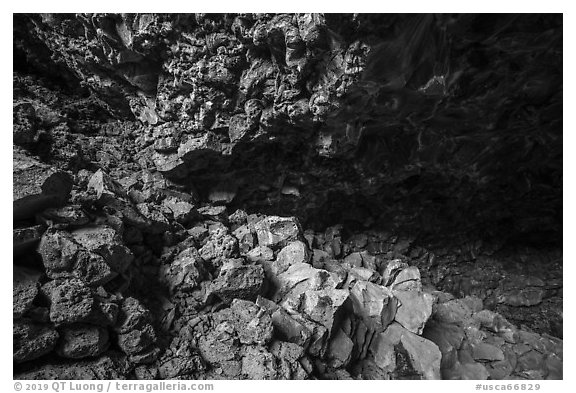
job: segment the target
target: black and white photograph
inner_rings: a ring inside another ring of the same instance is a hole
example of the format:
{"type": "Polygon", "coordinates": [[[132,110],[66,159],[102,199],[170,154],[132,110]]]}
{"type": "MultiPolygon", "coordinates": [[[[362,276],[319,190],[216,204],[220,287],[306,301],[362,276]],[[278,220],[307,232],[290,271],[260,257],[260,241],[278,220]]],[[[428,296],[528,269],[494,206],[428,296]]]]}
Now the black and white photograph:
{"type": "Polygon", "coordinates": [[[98,381],[156,381],[158,389],[193,390],[211,389],[221,380],[475,380],[465,390],[550,390],[549,380],[564,380],[563,309],[563,13],[297,13],[195,13],[193,1],[189,13],[12,13],[13,336],[12,380],[7,386],[18,390],[47,390],[33,381],[43,380],[54,391],[53,381],[85,380],[59,391],[94,391],[98,381]]]}

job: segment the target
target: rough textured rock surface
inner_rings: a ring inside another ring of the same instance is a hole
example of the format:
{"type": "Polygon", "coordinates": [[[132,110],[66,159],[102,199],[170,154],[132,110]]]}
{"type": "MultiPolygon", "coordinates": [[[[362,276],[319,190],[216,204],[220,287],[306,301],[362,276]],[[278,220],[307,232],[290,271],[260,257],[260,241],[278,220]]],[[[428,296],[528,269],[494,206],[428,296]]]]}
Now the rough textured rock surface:
{"type": "Polygon", "coordinates": [[[563,378],[562,251],[562,15],[224,14],[14,14],[13,133],[13,307],[14,377],[25,379],[557,379],[563,378]]]}

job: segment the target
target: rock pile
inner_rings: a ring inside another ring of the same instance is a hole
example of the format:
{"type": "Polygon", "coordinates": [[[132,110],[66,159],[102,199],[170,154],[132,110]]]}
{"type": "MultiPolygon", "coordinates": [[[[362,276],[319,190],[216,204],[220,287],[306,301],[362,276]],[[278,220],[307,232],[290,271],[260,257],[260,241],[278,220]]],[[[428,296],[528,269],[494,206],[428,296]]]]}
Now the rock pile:
{"type": "Polygon", "coordinates": [[[248,214],[239,210],[229,215],[224,206],[201,206],[179,194],[156,188],[164,197],[138,204],[139,194],[132,193],[100,169],[80,186],[75,185],[72,203],[60,208],[50,207],[38,214],[38,222],[52,216],[35,249],[43,267],[16,267],[14,279],[14,361],[23,366],[17,378],[70,377],[71,371],[66,372],[51,364],[55,357],[83,361],[72,365],[80,377],[105,375],[108,363],[121,360],[123,366],[114,371],[126,377],[149,378],[305,379],[312,378],[349,379],[446,379],[562,378],[562,341],[517,328],[500,315],[483,307],[482,300],[476,297],[457,298],[423,283],[416,259],[406,255],[410,243],[397,239],[392,247],[363,234],[343,241],[341,227],[331,227],[324,233],[303,231],[298,218],[248,214]],[[188,216],[184,222],[176,220],[167,203],[185,204],[188,216]],[[150,240],[162,238],[159,258],[154,255],[150,240]],[[158,227],[168,229],[158,234],[158,227]]]}

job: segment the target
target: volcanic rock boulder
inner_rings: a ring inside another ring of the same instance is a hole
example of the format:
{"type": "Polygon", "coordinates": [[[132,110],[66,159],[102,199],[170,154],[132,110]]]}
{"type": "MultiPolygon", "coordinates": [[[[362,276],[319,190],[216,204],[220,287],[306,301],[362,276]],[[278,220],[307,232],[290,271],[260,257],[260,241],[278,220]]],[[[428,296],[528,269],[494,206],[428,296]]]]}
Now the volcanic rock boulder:
{"type": "Polygon", "coordinates": [[[355,314],[360,316],[369,327],[374,330],[384,330],[393,321],[397,311],[398,303],[392,292],[388,288],[364,281],[359,281],[355,283],[350,292],[353,306],[355,314]]]}
{"type": "Polygon", "coordinates": [[[72,188],[72,180],[69,174],[46,165],[16,149],[13,153],[13,220],[19,220],[33,217],[36,213],[50,207],[58,206],[66,202],[72,188]]]}
{"type": "MultiPolygon", "coordinates": [[[[375,338],[370,346],[369,352],[371,361],[383,372],[395,379],[441,379],[440,371],[441,353],[437,346],[432,342],[416,335],[400,326],[399,324],[393,323],[385,331],[378,334],[375,338]]],[[[365,372],[370,373],[370,368],[367,368],[365,372]]]]}
{"type": "Polygon", "coordinates": [[[17,266],[14,266],[13,283],[13,318],[21,318],[25,313],[33,307],[33,303],[39,292],[41,273],[37,271],[17,266]]]}
{"type": "Polygon", "coordinates": [[[118,338],[118,344],[122,351],[128,355],[130,360],[134,363],[149,363],[155,361],[159,354],[159,350],[156,344],[156,333],[150,322],[151,317],[149,311],[141,305],[139,301],[130,297],[125,299],[122,303],[115,328],[118,338]]]}
{"type": "Polygon", "coordinates": [[[59,336],[56,330],[49,325],[16,320],[13,324],[13,337],[14,349],[13,358],[15,362],[22,362],[32,360],[40,357],[50,352],[56,345],[59,336]]]}
{"type": "Polygon", "coordinates": [[[72,278],[68,279],[57,279],[44,284],[42,288],[42,292],[47,298],[50,304],[50,319],[56,326],[68,324],[85,322],[101,326],[107,326],[115,323],[118,313],[118,307],[114,298],[108,298],[108,295],[97,289],[92,289],[86,285],[83,281],[77,278],[72,278]]]}
{"type": "Polygon", "coordinates": [[[261,246],[269,247],[273,249],[285,246],[291,241],[298,240],[299,235],[301,232],[300,225],[296,218],[292,217],[267,217],[256,223],[255,227],[258,239],[258,244],[261,246]]]}
{"type": "Polygon", "coordinates": [[[255,300],[261,291],[264,280],[264,272],[262,267],[258,265],[244,265],[242,266],[223,266],[218,277],[211,283],[209,293],[218,297],[225,302],[231,302],[235,299],[255,300]]]}
{"type": "Polygon", "coordinates": [[[95,357],[103,352],[107,349],[109,336],[107,329],[91,325],[74,325],[61,329],[60,343],[55,351],[61,356],[67,358],[78,359],[88,357],[95,357]]]}

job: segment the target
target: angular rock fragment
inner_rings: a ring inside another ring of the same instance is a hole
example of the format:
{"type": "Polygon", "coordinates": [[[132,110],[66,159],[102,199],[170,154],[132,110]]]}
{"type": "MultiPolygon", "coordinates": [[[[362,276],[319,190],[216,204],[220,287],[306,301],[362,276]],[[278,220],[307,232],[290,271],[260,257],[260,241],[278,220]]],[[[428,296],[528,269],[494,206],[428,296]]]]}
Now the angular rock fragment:
{"type": "Polygon", "coordinates": [[[32,308],[32,304],[39,292],[41,273],[34,270],[17,266],[14,266],[13,275],[13,318],[21,318],[26,312],[32,308]]]}
{"type": "Polygon", "coordinates": [[[172,196],[168,196],[163,200],[162,205],[171,211],[173,217],[178,223],[185,224],[191,221],[196,214],[195,205],[186,200],[182,200],[176,197],[172,196]]]}
{"type": "Polygon", "coordinates": [[[116,272],[124,272],[132,262],[134,258],[128,247],[124,246],[120,235],[111,227],[101,225],[95,226],[83,227],[72,232],[72,236],[75,241],[90,251],[103,257],[108,265],[116,272]]]}
{"type": "Polygon", "coordinates": [[[234,299],[231,304],[230,308],[225,309],[213,315],[213,319],[216,324],[227,322],[231,324],[234,328],[239,340],[243,344],[267,345],[271,340],[273,331],[272,319],[268,313],[263,313],[260,307],[252,302],[246,300],[234,299]]]}
{"type": "MultiPolygon", "coordinates": [[[[165,379],[183,378],[196,376],[198,372],[202,372],[206,370],[206,364],[190,341],[186,339],[181,334],[172,340],[170,347],[158,361],[158,366],[157,373],[160,378],[165,379]]],[[[140,367],[145,367],[154,370],[154,365],[147,367],[143,365],[140,367]]]]}
{"type": "Polygon", "coordinates": [[[217,296],[225,302],[230,302],[234,299],[238,299],[255,300],[262,288],[264,280],[264,272],[262,267],[258,265],[244,265],[246,266],[233,267],[226,269],[222,269],[219,276],[213,281],[210,287],[210,293],[217,296]]]}
{"type": "Polygon", "coordinates": [[[172,263],[161,268],[160,273],[160,279],[166,282],[171,293],[175,293],[176,291],[187,292],[193,290],[199,285],[206,275],[206,272],[199,254],[195,248],[188,248],[178,254],[172,263]]]}
{"type": "Polygon", "coordinates": [[[278,376],[277,371],[276,359],[265,347],[249,346],[246,350],[245,354],[242,360],[242,372],[248,379],[259,380],[270,380],[277,379],[278,376]]]}
{"type": "Polygon", "coordinates": [[[40,357],[50,352],[55,346],[59,337],[57,331],[49,325],[37,324],[16,319],[13,323],[13,358],[15,362],[22,362],[32,360],[40,357]]]}
{"type": "Polygon", "coordinates": [[[241,360],[238,358],[239,348],[235,341],[234,327],[230,324],[226,322],[222,322],[211,329],[205,334],[200,337],[198,343],[198,349],[203,359],[210,364],[221,369],[224,376],[232,378],[240,374],[242,366],[241,360]]]}
{"type": "Polygon", "coordinates": [[[72,186],[72,179],[67,173],[52,168],[18,151],[14,151],[13,156],[13,220],[19,220],[33,217],[36,213],[48,208],[58,206],[62,204],[68,199],[72,186]]]}
{"type": "Polygon", "coordinates": [[[382,331],[393,321],[397,311],[398,303],[392,292],[388,288],[368,282],[358,280],[350,290],[350,297],[353,306],[354,314],[362,318],[367,325],[372,329],[382,331]]]}
{"type": "Polygon", "coordinates": [[[333,289],[331,288],[305,292],[302,299],[300,310],[312,320],[324,326],[331,333],[336,322],[338,322],[345,310],[345,304],[349,297],[349,291],[342,289],[333,289]]]}
{"type": "Polygon", "coordinates": [[[274,355],[277,360],[278,366],[278,379],[296,380],[303,379],[308,379],[308,373],[304,368],[299,360],[304,357],[304,348],[292,343],[281,341],[274,341],[270,346],[270,352],[274,355]]]}
{"type": "Polygon", "coordinates": [[[68,358],[77,359],[88,357],[94,357],[100,354],[106,350],[108,346],[108,341],[109,335],[107,329],[101,327],[89,325],[75,325],[68,327],[61,328],[60,338],[60,342],[55,350],[60,356],[68,358]]]}
{"type": "Polygon", "coordinates": [[[81,279],[72,278],[70,279],[60,279],[49,282],[42,287],[42,291],[46,294],[50,302],[50,320],[57,325],[88,321],[94,318],[97,313],[97,308],[96,301],[90,289],[81,279]]]}
{"type": "Polygon", "coordinates": [[[370,347],[374,362],[378,367],[388,373],[397,373],[399,377],[404,377],[422,379],[440,379],[440,369],[441,353],[437,346],[433,343],[405,329],[396,323],[393,323],[383,332],[376,335],[370,347]],[[402,352],[405,356],[402,360],[407,363],[403,365],[398,363],[399,358],[395,355],[398,351],[402,352]],[[403,370],[401,366],[406,366],[403,370]]]}
{"type": "Polygon", "coordinates": [[[204,168],[208,165],[210,154],[220,153],[222,148],[217,136],[213,132],[208,132],[201,136],[188,139],[186,142],[182,143],[178,149],[178,157],[187,163],[189,170],[196,170],[204,168]]]}
{"type": "Polygon", "coordinates": [[[282,273],[287,270],[290,265],[301,263],[308,263],[311,257],[310,252],[308,248],[304,242],[298,240],[290,243],[280,250],[276,258],[274,265],[275,269],[274,274],[277,275],[282,273]]]}
{"type": "Polygon", "coordinates": [[[85,281],[88,285],[95,286],[105,284],[114,278],[117,274],[102,256],[87,249],[75,240],[73,236],[67,232],[48,230],[43,236],[38,249],[45,267],[47,275],[51,278],[74,277],[80,278],[85,281]]]}
{"type": "Polygon", "coordinates": [[[434,302],[434,297],[426,292],[408,291],[393,291],[394,296],[399,302],[395,316],[395,320],[408,330],[419,335],[421,334],[427,321],[430,317],[432,313],[432,306],[434,302]]]}
{"type": "Polygon", "coordinates": [[[98,169],[91,177],[88,183],[87,188],[93,190],[96,194],[97,199],[106,200],[112,198],[113,200],[116,196],[125,197],[127,196],[124,190],[120,184],[114,180],[111,176],[106,173],[101,169],[98,169]]]}
{"type": "Polygon", "coordinates": [[[128,355],[130,360],[135,363],[150,363],[156,360],[159,354],[159,350],[156,345],[156,333],[150,322],[151,317],[148,310],[141,305],[139,301],[134,298],[130,297],[125,299],[122,304],[115,329],[118,336],[118,344],[122,351],[128,355]]]}
{"type": "Polygon", "coordinates": [[[210,264],[215,269],[219,267],[228,259],[233,258],[238,256],[238,240],[233,236],[227,233],[225,229],[218,229],[213,232],[199,251],[201,258],[210,264]]]}
{"type": "Polygon", "coordinates": [[[335,368],[346,367],[350,361],[354,345],[353,341],[339,328],[336,333],[331,337],[326,355],[331,361],[331,365],[335,368]]]}
{"type": "Polygon", "coordinates": [[[381,272],[383,279],[383,283],[385,286],[389,286],[393,283],[395,279],[404,269],[408,268],[408,264],[399,259],[395,259],[388,262],[383,268],[381,272]]]}
{"type": "Polygon", "coordinates": [[[180,158],[178,154],[174,153],[169,153],[167,154],[155,152],[152,156],[153,161],[157,170],[161,173],[168,177],[173,178],[182,178],[186,176],[188,172],[187,166],[185,162],[180,158]]]}
{"type": "Polygon", "coordinates": [[[246,258],[251,262],[261,263],[271,261],[275,258],[272,250],[270,248],[259,246],[249,251],[246,255],[246,258]]]}
{"type": "Polygon", "coordinates": [[[276,333],[277,333],[282,340],[295,344],[306,349],[309,345],[312,337],[312,332],[301,319],[289,314],[286,310],[275,303],[259,296],[256,302],[256,304],[266,310],[271,316],[271,320],[276,333]]]}
{"type": "Polygon", "coordinates": [[[259,245],[268,247],[275,249],[285,246],[290,242],[297,240],[301,232],[300,225],[296,218],[292,217],[284,217],[270,216],[256,223],[255,228],[257,235],[259,245]]]}

